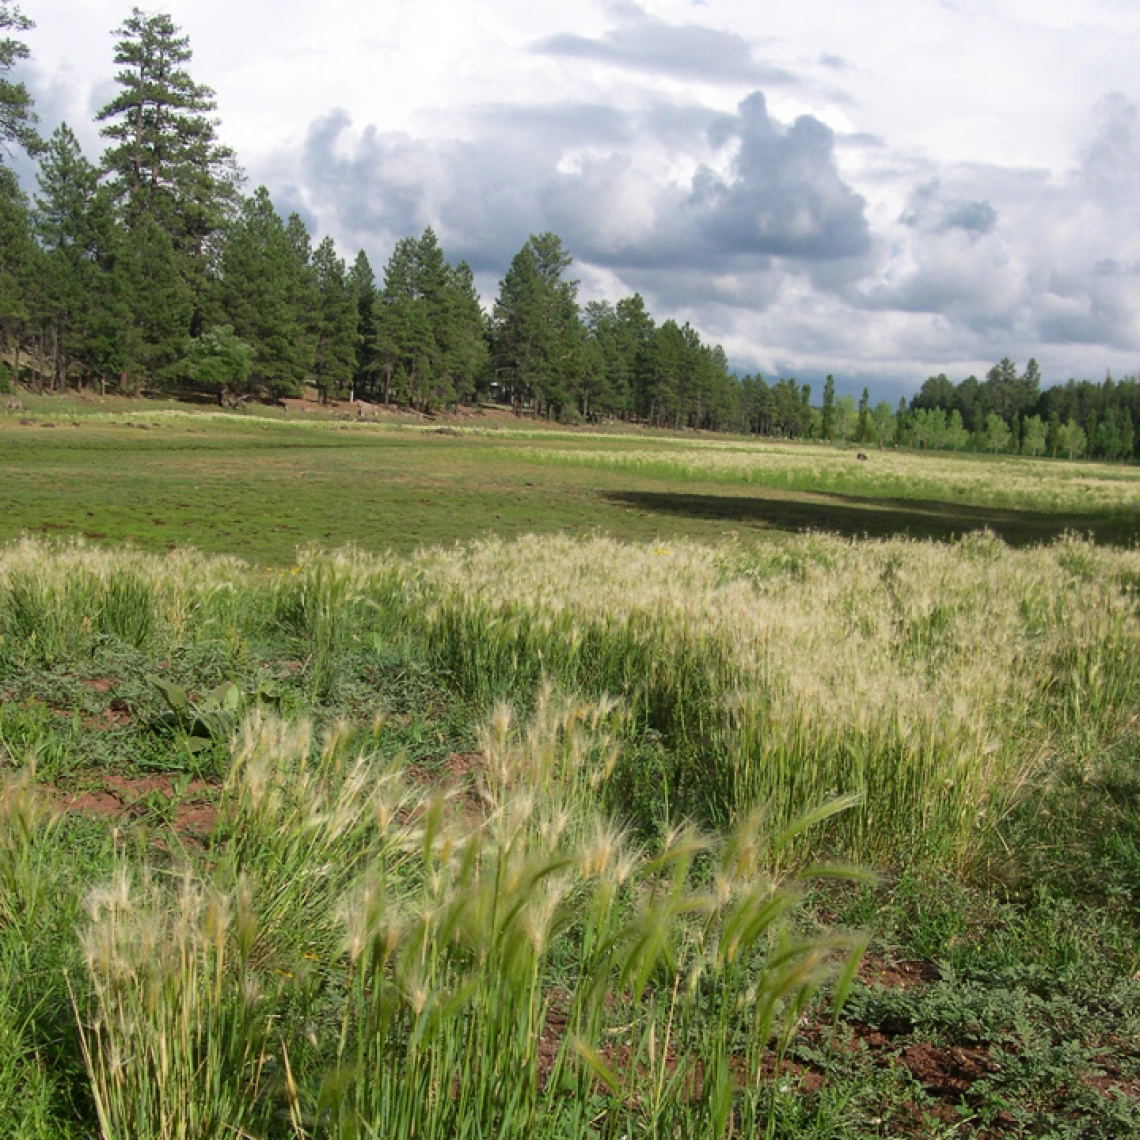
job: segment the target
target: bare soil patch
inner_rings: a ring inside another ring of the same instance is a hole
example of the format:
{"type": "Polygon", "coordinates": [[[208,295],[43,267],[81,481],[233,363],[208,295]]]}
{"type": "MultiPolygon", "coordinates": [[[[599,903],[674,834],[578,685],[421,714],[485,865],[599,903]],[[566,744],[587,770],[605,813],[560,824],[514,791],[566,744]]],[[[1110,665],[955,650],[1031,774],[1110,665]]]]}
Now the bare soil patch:
{"type": "Polygon", "coordinates": [[[191,780],[180,793],[173,777],[163,774],[133,777],[111,774],[100,774],[97,787],[73,794],[54,788],[41,789],[42,793],[62,812],[97,818],[131,820],[157,809],[176,833],[186,839],[200,841],[208,837],[217,822],[218,812],[212,799],[217,787],[200,780],[191,780]]]}
{"type": "Polygon", "coordinates": [[[940,979],[940,970],[932,963],[920,960],[892,960],[868,954],[860,964],[859,977],[865,984],[895,990],[901,990],[924,987],[940,979]]]}

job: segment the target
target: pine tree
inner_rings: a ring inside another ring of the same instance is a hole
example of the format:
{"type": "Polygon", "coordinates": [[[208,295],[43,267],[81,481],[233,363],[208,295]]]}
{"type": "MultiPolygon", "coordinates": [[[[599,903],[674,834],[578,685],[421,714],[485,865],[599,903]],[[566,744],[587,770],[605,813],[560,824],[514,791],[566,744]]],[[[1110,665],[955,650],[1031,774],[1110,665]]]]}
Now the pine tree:
{"type": "Polygon", "coordinates": [[[14,370],[18,376],[21,368],[21,352],[31,314],[29,304],[35,271],[36,246],[32,238],[27,202],[12,171],[0,165],[0,327],[5,345],[11,349],[14,370]]]}
{"type": "Polygon", "coordinates": [[[189,41],[167,14],[148,15],[136,7],[116,32],[117,95],[96,114],[108,143],[102,166],[127,226],[134,231],[146,218],[150,229],[165,232],[174,267],[188,285],[193,299],[188,331],[199,332],[208,306],[207,294],[221,255],[221,232],[238,208],[241,177],[232,151],[217,142],[214,91],[193,81],[185,66],[193,59],[189,41]]]}
{"type": "MultiPolygon", "coordinates": [[[[110,272],[118,240],[107,194],[100,190],[97,171],[83,155],[77,139],[66,123],[55,130],[41,158],[33,219],[36,235],[45,253],[39,301],[51,333],[55,384],[63,387],[70,364],[77,361],[89,373],[94,362],[89,351],[98,311],[105,308],[115,291],[110,272]]],[[[117,310],[114,317],[122,320],[123,314],[117,310]]]]}
{"type": "Polygon", "coordinates": [[[656,331],[653,338],[650,354],[652,365],[653,389],[648,418],[650,424],[657,426],[679,426],[681,411],[681,398],[686,350],[685,334],[674,320],[667,320],[656,331]]]}
{"type": "Polygon", "coordinates": [[[460,402],[469,402],[474,398],[487,369],[488,355],[486,320],[470,266],[462,260],[449,274],[447,288],[446,326],[447,332],[444,344],[444,365],[450,377],[453,397],[460,402]]]}
{"type": "Polygon", "coordinates": [[[213,113],[216,109],[213,90],[194,81],[184,67],[193,58],[188,39],[166,14],[148,15],[136,7],[116,32],[120,38],[115,51],[119,92],[96,116],[110,142],[102,160],[118,198],[124,200],[130,221],[142,213],[153,214],[180,250],[202,255],[207,238],[217,229],[236,197],[237,171],[232,151],[218,143],[213,113]]]}
{"type": "Polygon", "coordinates": [[[138,394],[149,381],[168,382],[181,374],[180,364],[189,348],[191,321],[195,303],[191,288],[179,270],[178,259],[171,237],[155,218],[143,214],[125,236],[117,266],[129,321],[125,330],[120,386],[127,394],[138,394]]]}
{"type": "Polygon", "coordinates": [[[320,320],[317,278],[313,260],[312,240],[307,227],[300,215],[294,211],[288,217],[285,224],[286,239],[290,255],[287,275],[288,293],[295,320],[294,350],[297,366],[303,381],[311,380],[316,357],[320,320]]]}
{"type": "MultiPolygon", "coordinates": [[[[35,128],[38,119],[34,111],[32,98],[23,83],[14,82],[6,77],[17,62],[28,58],[30,54],[28,47],[22,40],[11,36],[0,36],[0,162],[5,145],[14,142],[33,155],[38,152],[41,143],[35,128]]],[[[34,23],[23,14],[18,6],[0,0],[0,33],[13,32],[20,33],[34,28],[34,23]]]]}
{"type": "Polygon", "coordinates": [[[638,403],[642,416],[647,414],[648,402],[646,395],[650,381],[650,349],[656,329],[655,323],[639,293],[618,301],[615,308],[616,368],[611,383],[615,411],[628,414],[634,412],[638,403]]]}
{"type": "Polygon", "coordinates": [[[536,415],[556,413],[577,400],[577,381],[581,371],[585,339],[577,308],[577,282],[563,277],[573,260],[555,234],[532,235],[513,260],[501,284],[493,313],[493,356],[497,374],[505,380],[516,413],[526,404],[531,404],[536,415]]]}
{"type": "Polygon", "coordinates": [[[371,395],[377,381],[378,365],[376,358],[376,326],[375,309],[378,294],[373,270],[365,252],[360,250],[349,273],[349,285],[357,312],[357,330],[356,334],[352,385],[355,393],[371,395]]]}
{"type": "Polygon", "coordinates": [[[438,248],[430,229],[424,239],[404,238],[397,243],[385,268],[384,283],[375,312],[376,330],[376,354],[381,366],[384,399],[386,404],[393,398],[420,408],[426,407],[432,394],[440,358],[432,317],[434,308],[438,322],[444,307],[445,269],[441,254],[437,263],[431,254],[426,272],[421,259],[425,246],[438,248]]]}
{"type": "Polygon", "coordinates": [[[322,401],[345,394],[351,386],[356,362],[356,341],[358,317],[355,298],[346,273],[344,262],[337,255],[331,238],[325,237],[318,246],[312,258],[312,265],[316,296],[316,337],[313,373],[322,401]]]}
{"type": "Polygon", "coordinates": [[[253,354],[250,382],[268,390],[276,398],[299,395],[309,368],[308,342],[299,303],[305,292],[296,246],[296,235],[291,238],[265,187],[261,187],[246,201],[226,243],[222,265],[221,306],[225,323],[232,326],[236,335],[251,346],[253,354]]]}

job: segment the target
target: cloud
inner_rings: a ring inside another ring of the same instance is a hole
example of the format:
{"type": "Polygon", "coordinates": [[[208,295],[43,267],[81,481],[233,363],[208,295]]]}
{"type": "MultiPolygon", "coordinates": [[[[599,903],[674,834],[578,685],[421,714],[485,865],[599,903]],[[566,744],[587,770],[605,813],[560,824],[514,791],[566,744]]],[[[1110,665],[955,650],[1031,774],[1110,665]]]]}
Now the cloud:
{"type": "Polygon", "coordinates": [[[954,198],[948,199],[941,195],[939,182],[936,180],[917,187],[913,193],[907,209],[901,219],[904,225],[938,234],[957,229],[968,235],[975,237],[990,233],[997,225],[998,213],[989,201],[954,198]]]}
{"type": "Polygon", "coordinates": [[[598,39],[563,33],[541,39],[531,50],[541,54],[607,64],[617,68],[686,80],[697,80],[717,84],[780,86],[797,86],[800,80],[789,71],[758,61],[748,40],[737,34],[694,24],[671,24],[651,15],[635,3],[621,2],[609,5],[609,12],[616,25],[598,39]]]}
{"type": "Polygon", "coordinates": [[[278,156],[268,176],[290,202],[349,247],[362,247],[382,259],[397,239],[432,224],[450,256],[465,258],[482,277],[499,277],[530,233],[551,229],[560,234],[588,276],[642,291],[670,311],[755,310],[773,302],[788,272],[810,272],[823,288],[836,288],[861,274],[872,244],[862,198],[843,181],[836,169],[833,132],[809,115],[785,126],[770,115],[763,95],[756,91],[729,116],[698,105],[652,102],[639,110],[619,111],[604,105],[567,103],[525,108],[497,106],[472,110],[464,126],[468,139],[416,139],[405,133],[354,128],[347,111],[335,111],[312,122],[298,154],[278,156]],[[685,174],[662,175],[661,162],[676,163],[685,156],[685,174]]]}

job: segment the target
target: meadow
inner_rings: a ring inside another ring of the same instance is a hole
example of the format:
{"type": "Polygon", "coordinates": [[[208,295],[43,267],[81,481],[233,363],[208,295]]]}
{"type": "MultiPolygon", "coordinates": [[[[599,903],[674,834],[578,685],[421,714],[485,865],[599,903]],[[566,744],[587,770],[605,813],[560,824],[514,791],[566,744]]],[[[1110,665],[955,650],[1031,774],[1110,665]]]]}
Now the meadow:
{"type": "Polygon", "coordinates": [[[46,403],[0,422],[0,884],[0,1120],[18,1137],[599,1137],[1134,1136],[1140,1123],[1140,744],[1140,567],[1131,469],[1044,461],[849,452],[619,432],[541,432],[528,425],[372,423],[71,406],[46,403]]]}
{"type": "Polygon", "coordinates": [[[854,452],[815,444],[730,441],[640,430],[545,431],[528,422],[488,415],[434,423],[403,417],[358,421],[347,413],[308,417],[271,408],[244,414],[211,414],[159,402],[25,396],[20,411],[0,411],[0,540],[31,533],[84,535],[98,541],[125,541],[152,551],[187,546],[214,553],[236,554],[258,564],[290,565],[298,545],[308,541],[402,552],[495,534],[507,538],[536,533],[605,534],[624,540],[689,537],[708,542],[819,530],[850,536],[946,539],[986,527],[1014,546],[1048,541],[1072,531],[1124,546],[1140,537],[1140,519],[1130,505],[1139,487],[1134,469],[1117,465],[987,456],[877,452],[861,463],[854,452]]]}

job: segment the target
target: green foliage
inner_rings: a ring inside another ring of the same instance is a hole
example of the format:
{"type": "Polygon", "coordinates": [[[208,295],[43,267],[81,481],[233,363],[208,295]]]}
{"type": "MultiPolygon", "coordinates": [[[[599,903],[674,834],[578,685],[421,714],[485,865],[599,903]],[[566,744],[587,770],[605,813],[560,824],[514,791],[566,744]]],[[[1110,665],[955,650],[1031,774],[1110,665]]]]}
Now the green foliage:
{"type": "Polygon", "coordinates": [[[123,203],[128,224],[132,229],[145,214],[169,237],[174,251],[200,264],[194,272],[197,287],[213,240],[234,200],[237,175],[232,152],[217,142],[213,114],[216,109],[213,91],[192,79],[184,66],[193,59],[189,41],[166,13],[149,14],[136,7],[116,31],[117,93],[95,116],[109,142],[102,165],[110,173],[116,197],[123,203]]]}
{"type": "Polygon", "coordinates": [[[220,289],[221,307],[236,336],[252,347],[251,383],[269,391],[276,398],[299,395],[312,362],[314,349],[306,328],[310,310],[307,276],[308,268],[263,186],[258,188],[252,197],[246,200],[225,244],[222,262],[223,277],[220,289]]]}
{"type": "MultiPolygon", "coordinates": [[[[14,141],[31,154],[36,154],[41,143],[35,129],[38,119],[33,109],[33,101],[24,84],[11,81],[6,75],[18,61],[27,59],[30,53],[26,44],[13,36],[3,35],[0,39],[0,146],[14,141]]],[[[0,5],[0,33],[22,33],[34,28],[34,23],[23,14],[19,7],[5,0],[0,5]]]]}
{"type": "Polygon", "coordinates": [[[557,414],[559,410],[573,399],[574,379],[580,369],[583,351],[583,331],[578,317],[577,282],[563,278],[573,259],[554,233],[545,233],[532,236],[515,257],[501,283],[492,318],[492,356],[499,381],[516,412],[530,405],[537,415],[557,414]]]}
{"type": "Polygon", "coordinates": [[[202,390],[217,394],[219,404],[224,404],[228,395],[245,393],[253,365],[253,348],[236,335],[232,325],[223,325],[209,329],[193,340],[185,364],[187,374],[193,384],[202,390]]]}
{"type": "Polygon", "coordinates": [[[34,782],[0,787],[0,1101],[31,1136],[314,1135],[520,1135],[557,1140],[603,1134],[863,1136],[920,1119],[1026,1135],[1038,1119],[1108,1137],[1135,1132],[1135,1106],[1093,1082],[1135,1080],[1140,956],[1130,905],[1140,894],[1134,751],[1126,722],[1135,703],[1134,558],[1081,541],[1016,553],[985,537],[949,549],[921,543],[847,544],[817,536],[752,548],[535,542],[382,559],[307,551],[294,572],[271,575],[234,563],[26,543],[0,552],[0,583],[19,584],[59,643],[50,663],[5,637],[0,673],[14,698],[0,709],[0,766],[36,765],[34,782]],[[180,771],[171,801],[150,791],[109,823],[59,819],[47,810],[126,764],[180,771]],[[857,846],[908,852],[881,886],[785,877],[777,870],[857,846]],[[216,820],[196,842],[176,830],[191,773],[217,771],[216,820]],[[947,873],[962,793],[988,785],[960,882],[947,873]],[[703,833],[683,824],[724,793],[767,780],[763,810],[726,813],[703,833]],[[116,705],[135,717],[108,742],[92,716],[112,695],[82,681],[115,676],[116,705]],[[955,1062],[980,1066],[949,1092],[914,1065],[924,1056],[955,1062]],[[873,932],[875,956],[857,973],[861,937],[829,934],[821,915],[873,932]],[[904,988],[875,981],[899,955],[915,968],[904,988]],[[257,708],[269,676],[284,719],[257,708]],[[215,768],[180,744],[207,740],[215,768]],[[173,733],[152,730],[160,700],[173,733]],[[1032,769],[1002,766],[1020,748],[1032,769]],[[846,785],[863,803],[829,796],[846,785]]]}
{"type": "Polygon", "coordinates": [[[185,688],[152,675],[148,679],[160,693],[167,706],[167,712],[158,723],[180,735],[179,746],[191,753],[197,753],[217,743],[226,743],[233,736],[248,705],[247,699],[232,681],[224,681],[198,700],[192,700],[185,688]]]}
{"type": "Polygon", "coordinates": [[[986,418],[986,433],[987,443],[990,451],[995,452],[1008,450],[1012,434],[1008,425],[1000,416],[990,413],[986,418]]]}

